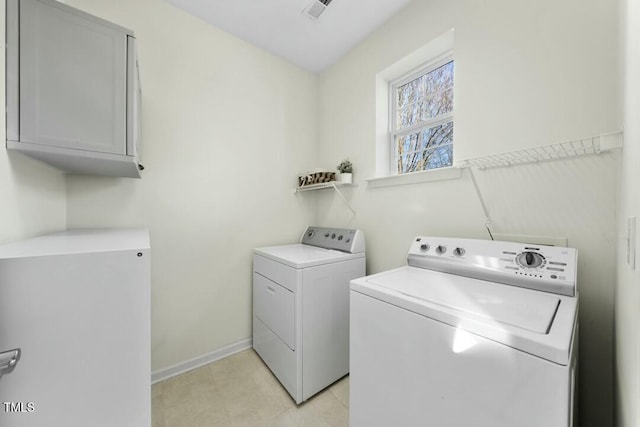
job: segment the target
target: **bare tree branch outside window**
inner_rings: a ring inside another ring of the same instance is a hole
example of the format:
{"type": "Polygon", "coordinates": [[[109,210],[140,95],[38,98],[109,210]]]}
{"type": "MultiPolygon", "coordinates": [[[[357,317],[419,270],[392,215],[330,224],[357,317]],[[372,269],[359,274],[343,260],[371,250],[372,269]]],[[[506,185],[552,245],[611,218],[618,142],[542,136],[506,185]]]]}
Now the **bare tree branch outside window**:
{"type": "Polygon", "coordinates": [[[453,140],[453,89],[454,61],[449,62],[423,74],[395,89],[395,128],[393,132],[397,169],[397,173],[401,174],[450,166],[453,164],[452,144],[453,140]]]}

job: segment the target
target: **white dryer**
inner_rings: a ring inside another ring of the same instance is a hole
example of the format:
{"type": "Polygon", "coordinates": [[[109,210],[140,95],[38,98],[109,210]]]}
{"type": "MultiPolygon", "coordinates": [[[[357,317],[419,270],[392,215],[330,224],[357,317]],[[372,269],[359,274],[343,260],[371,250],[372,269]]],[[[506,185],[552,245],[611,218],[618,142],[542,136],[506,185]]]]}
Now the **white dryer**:
{"type": "Polygon", "coordinates": [[[300,403],[347,374],[349,370],[349,281],[365,275],[365,242],[363,233],[359,230],[316,227],[308,227],[297,244],[259,248],[254,250],[253,263],[253,347],[296,402],[300,403]]]}
{"type": "Polygon", "coordinates": [[[507,242],[447,238],[417,237],[410,247],[407,266],[351,281],[350,301],[351,346],[350,383],[350,427],[398,426],[477,427],[567,427],[572,425],[573,419],[578,303],[576,291],[577,250],[571,248],[549,247],[507,242]]]}

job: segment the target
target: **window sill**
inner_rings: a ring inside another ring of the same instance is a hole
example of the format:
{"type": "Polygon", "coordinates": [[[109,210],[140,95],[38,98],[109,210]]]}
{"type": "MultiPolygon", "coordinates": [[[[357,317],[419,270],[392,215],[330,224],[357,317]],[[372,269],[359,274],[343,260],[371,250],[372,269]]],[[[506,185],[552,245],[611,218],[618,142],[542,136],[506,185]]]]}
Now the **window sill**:
{"type": "Polygon", "coordinates": [[[369,188],[378,188],[392,186],[412,184],[435,181],[458,179],[461,177],[462,173],[461,169],[456,167],[448,167],[439,169],[416,172],[399,175],[395,175],[382,177],[378,177],[366,179],[369,188]]]}

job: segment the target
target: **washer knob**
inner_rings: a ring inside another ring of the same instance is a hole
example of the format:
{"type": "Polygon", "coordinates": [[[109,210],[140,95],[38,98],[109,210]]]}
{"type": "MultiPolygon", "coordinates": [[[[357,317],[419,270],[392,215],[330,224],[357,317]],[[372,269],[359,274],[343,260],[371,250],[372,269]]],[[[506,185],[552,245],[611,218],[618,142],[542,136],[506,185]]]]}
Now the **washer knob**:
{"type": "Polygon", "coordinates": [[[454,255],[457,256],[461,257],[462,256],[465,254],[465,249],[460,247],[456,247],[453,252],[454,255]]]}
{"type": "Polygon", "coordinates": [[[430,247],[429,246],[428,244],[422,244],[420,245],[420,249],[423,253],[424,252],[428,251],[430,247]]]}
{"type": "Polygon", "coordinates": [[[445,253],[447,249],[445,246],[441,245],[439,245],[436,249],[436,253],[439,255],[441,255],[445,253]]]}
{"type": "Polygon", "coordinates": [[[536,252],[526,251],[521,253],[517,255],[517,260],[520,265],[526,268],[537,268],[543,265],[544,261],[543,256],[536,252]]]}

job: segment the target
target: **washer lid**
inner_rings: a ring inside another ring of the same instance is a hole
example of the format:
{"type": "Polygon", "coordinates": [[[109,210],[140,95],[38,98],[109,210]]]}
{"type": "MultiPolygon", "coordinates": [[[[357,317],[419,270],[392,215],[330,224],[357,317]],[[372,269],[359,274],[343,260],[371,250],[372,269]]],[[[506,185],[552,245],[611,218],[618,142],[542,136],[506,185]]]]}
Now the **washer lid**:
{"type": "Polygon", "coordinates": [[[570,363],[574,327],[577,313],[577,298],[559,295],[419,268],[408,266],[351,281],[351,290],[367,295],[401,308],[475,334],[562,365],[570,363]]]}
{"type": "Polygon", "coordinates": [[[351,254],[331,249],[320,248],[304,244],[293,244],[287,245],[258,248],[254,249],[254,253],[274,260],[290,266],[294,268],[303,268],[321,265],[338,261],[364,257],[364,253],[351,254]]]}
{"type": "Polygon", "coordinates": [[[560,301],[557,295],[535,292],[524,292],[519,288],[442,273],[427,274],[428,278],[419,269],[405,269],[395,273],[383,275],[368,280],[368,282],[396,291],[404,295],[440,305],[474,317],[483,318],[502,323],[511,325],[537,333],[546,334],[549,330],[560,301]]]}

